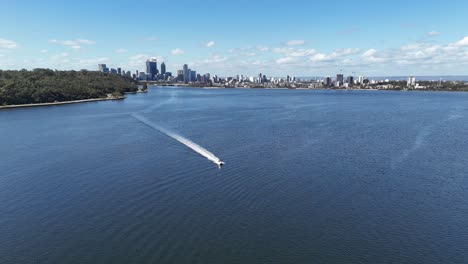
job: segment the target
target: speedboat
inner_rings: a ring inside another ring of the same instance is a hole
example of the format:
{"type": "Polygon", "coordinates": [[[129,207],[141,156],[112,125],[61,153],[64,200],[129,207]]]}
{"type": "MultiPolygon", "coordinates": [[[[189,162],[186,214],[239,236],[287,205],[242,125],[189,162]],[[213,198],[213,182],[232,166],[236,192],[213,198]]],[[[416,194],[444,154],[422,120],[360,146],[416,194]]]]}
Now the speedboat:
{"type": "Polygon", "coordinates": [[[226,164],[222,161],[220,159],[217,164],[218,164],[218,168],[219,166],[220,168],[224,165],[226,164]]]}

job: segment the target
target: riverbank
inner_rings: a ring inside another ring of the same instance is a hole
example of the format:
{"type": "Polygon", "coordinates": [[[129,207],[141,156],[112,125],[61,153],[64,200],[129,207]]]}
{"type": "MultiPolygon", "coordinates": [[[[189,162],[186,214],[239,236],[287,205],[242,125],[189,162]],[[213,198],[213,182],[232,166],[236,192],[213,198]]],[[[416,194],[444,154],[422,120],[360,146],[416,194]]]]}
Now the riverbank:
{"type": "Polygon", "coordinates": [[[21,108],[30,107],[34,107],[51,106],[58,105],[73,104],[91,102],[103,101],[116,100],[122,100],[126,98],[127,97],[121,96],[117,97],[102,98],[86,99],[82,100],[66,101],[60,102],[44,103],[30,104],[14,105],[10,105],[0,106],[0,110],[3,109],[21,108]]]}

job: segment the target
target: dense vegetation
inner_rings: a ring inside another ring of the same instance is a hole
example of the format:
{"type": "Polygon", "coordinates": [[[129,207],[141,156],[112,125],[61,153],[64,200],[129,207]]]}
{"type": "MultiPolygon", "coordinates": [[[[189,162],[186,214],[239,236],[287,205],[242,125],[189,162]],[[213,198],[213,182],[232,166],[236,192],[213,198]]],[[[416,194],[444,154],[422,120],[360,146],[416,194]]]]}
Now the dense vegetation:
{"type": "Polygon", "coordinates": [[[35,103],[43,103],[58,102],[98,98],[105,98],[109,94],[115,96],[119,96],[126,92],[132,92],[137,91],[137,87],[136,83],[133,79],[113,74],[106,74],[98,72],[82,70],[80,71],[55,71],[48,69],[36,69],[32,71],[23,70],[19,71],[4,71],[0,70],[0,105],[28,104],[35,103]]]}

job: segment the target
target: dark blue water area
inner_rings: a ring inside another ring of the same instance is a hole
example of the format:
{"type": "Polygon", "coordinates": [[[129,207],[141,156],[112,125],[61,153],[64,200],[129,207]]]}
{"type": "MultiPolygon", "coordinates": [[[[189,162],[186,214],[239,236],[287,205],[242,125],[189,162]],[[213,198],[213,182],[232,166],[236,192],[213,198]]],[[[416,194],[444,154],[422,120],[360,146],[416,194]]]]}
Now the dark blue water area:
{"type": "Polygon", "coordinates": [[[151,87],[148,94],[129,95],[125,101],[98,102],[61,106],[0,110],[0,263],[466,263],[468,254],[468,93],[418,92],[221,89],[172,88],[151,87]],[[226,162],[222,169],[204,157],[156,128],[161,127],[193,141],[226,162]],[[156,126],[152,128],[131,115],[140,115],[156,126]]]}

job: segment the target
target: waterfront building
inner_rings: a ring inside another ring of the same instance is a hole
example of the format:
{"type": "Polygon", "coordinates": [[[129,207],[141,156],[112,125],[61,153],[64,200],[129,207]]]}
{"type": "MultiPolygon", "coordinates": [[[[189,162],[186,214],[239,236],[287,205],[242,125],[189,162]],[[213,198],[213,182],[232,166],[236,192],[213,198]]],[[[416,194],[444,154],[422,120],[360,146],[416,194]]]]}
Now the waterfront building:
{"type": "Polygon", "coordinates": [[[162,62],[161,65],[161,74],[164,74],[162,75],[166,74],[166,67],[165,62],[162,62]]]}
{"type": "Polygon", "coordinates": [[[155,80],[156,75],[158,74],[157,65],[157,60],[147,60],[146,63],[146,70],[150,77],[149,76],[149,80],[155,80]]]}
{"type": "Polygon", "coordinates": [[[412,87],[416,86],[416,77],[412,76],[410,77],[409,77],[407,81],[407,85],[408,87],[412,87]]]}
{"type": "Polygon", "coordinates": [[[139,72],[139,76],[138,74],[140,80],[145,81],[147,80],[147,76],[145,72],[139,72]]]}
{"type": "Polygon", "coordinates": [[[189,69],[187,64],[184,64],[183,67],[183,81],[184,83],[188,83],[189,82],[190,74],[189,69]]]}
{"type": "Polygon", "coordinates": [[[363,76],[359,76],[358,80],[359,84],[363,84],[364,82],[365,77],[363,76]]]}
{"type": "Polygon", "coordinates": [[[354,77],[352,76],[348,76],[346,82],[348,85],[347,87],[353,87],[354,85],[354,77]]]}
{"type": "Polygon", "coordinates": [[[344,83],[344,75],[342,74],[337,74],[336,77],[336,82],[341,84],[344,83]]]}
{"type": "Polygon", "coordinates": [[[195,70],[190,70],[190,81],[193,82],[197,81],[197,74],[195,70]]]}

